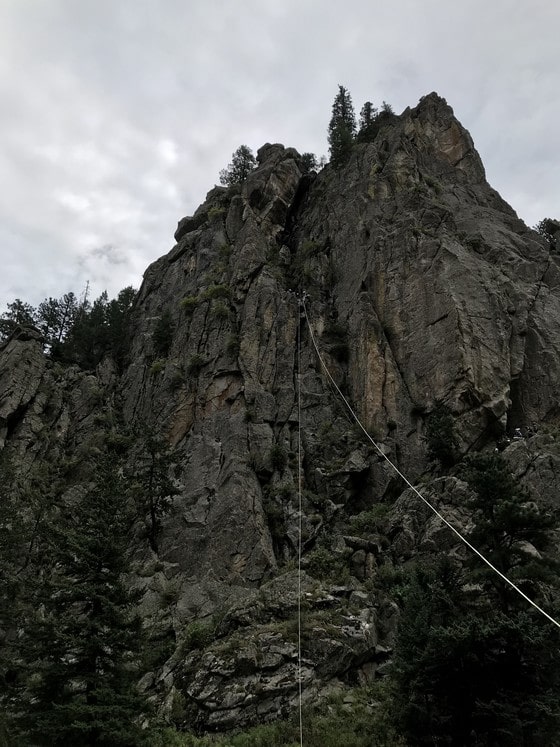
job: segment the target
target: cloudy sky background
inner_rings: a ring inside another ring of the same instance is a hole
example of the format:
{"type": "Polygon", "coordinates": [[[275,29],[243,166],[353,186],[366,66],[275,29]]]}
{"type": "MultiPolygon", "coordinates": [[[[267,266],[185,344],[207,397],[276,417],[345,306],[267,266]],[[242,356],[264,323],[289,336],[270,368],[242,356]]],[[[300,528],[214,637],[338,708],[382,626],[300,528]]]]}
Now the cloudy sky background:
{"type": "Polygon", "coordinates": [[[486,168],[488,180],[530,226],[545,216],[560,218],[560,4],[555,0],[386,0],[347,0],[342,4],[320,0],[0,0],[0,261],[0,308],[17,296],[32,303],[72,290],[80,295],[89,279],[93,298],[106,288],[112,297],[127,284],[139,287],[146,266],[171,248],[178,219],[194,212],[242,142],[255,150],[265,142],[280,142],[318,155],[327,154],[326,129],[338,83],[350,89],[357,113],[365,100],[390,102],[398,114],[432,89],[444,96],[473,137],[486,168]]]}

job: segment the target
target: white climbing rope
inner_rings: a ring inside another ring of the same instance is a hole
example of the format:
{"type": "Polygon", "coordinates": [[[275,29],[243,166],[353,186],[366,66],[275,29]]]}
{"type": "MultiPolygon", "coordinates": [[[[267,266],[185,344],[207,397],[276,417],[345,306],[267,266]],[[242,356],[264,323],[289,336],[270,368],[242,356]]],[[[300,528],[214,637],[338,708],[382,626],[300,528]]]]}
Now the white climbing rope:
{"type": "Polygon", "coordinates": [[[300,746],[303,747],[302,691],[302,647],[301,643],[302,637],[301,603],[302,595],[301,570],[302,548],[302,458],[301,435],[301,381],[302,377],[301,364],[301,316],[299,306],[297,321],[298,326],[297,337],[298,407],[298,570],[297,574],[298,578],[297,610],[298,622],[298,694],[300,746]]]}
{"type": "Polygon", "coordinates": [[[400,471],[369,434],[361,422],[346,398],[334,380],[327,367],[319,350],[311,325],[305,302],[305,296],[302,296],[301,302],[312,342],[320,362],[328,378],[342,399],[351,415],[366,437],[370,441],[377,451],[408,486],[453,533],[494,572],[539,612],[560,629],[560,623],[538,605],[498,569],[452,525],[418,490],[400,471]]]}

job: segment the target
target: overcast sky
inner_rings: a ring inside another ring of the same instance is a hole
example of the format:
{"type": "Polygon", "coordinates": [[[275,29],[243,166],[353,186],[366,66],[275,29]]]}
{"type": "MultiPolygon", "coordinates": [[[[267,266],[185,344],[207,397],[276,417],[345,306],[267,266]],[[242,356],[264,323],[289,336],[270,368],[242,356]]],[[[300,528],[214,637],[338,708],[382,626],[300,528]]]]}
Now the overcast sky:
{"type": "Polygon", "coordinates": [[[444,96],[472,137],[486,167],[488,180],[530,226],[543,217],[560,217],[560,2],[553,0],[345,0],[344,4],[326,0],[0,0],[0,307],[17,296],[32,303],[73,290],[80,295],[89,279],[93,297],[106,288],[112,296],[129,283],[138,288],[146,265],[171,249],[177,221],[197,208],[241,142],[256,150],[265,142],[281,142],[301,150],[327,155],[326,130],[338,83],[350,89],[357,113],[366,99],[378,105],[385,99],[399,112],[433,90],[444,96]]]}

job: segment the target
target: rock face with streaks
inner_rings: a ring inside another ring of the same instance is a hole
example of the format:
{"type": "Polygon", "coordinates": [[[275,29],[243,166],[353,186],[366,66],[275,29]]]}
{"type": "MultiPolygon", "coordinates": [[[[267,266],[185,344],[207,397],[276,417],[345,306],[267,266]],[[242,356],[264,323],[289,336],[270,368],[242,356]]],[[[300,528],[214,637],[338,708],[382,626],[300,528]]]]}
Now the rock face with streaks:
{"type": "Polygon", "coordinates": [[[138,534],[139,582],[146,590],[142,612],[171,642],[172,653],[141,682],[176,723],[221,730],[287,713],[295,702],[297,577],[289,569],[297,551],[299,530],[298,467],[302,469],[301,515],[306,616],[303,656],[303,686],[308,699],[345,683],[371,681],[389,656],[399,614],[394,603],[372,584],[380,566],[447,543],[453,553],[454,539],[416,504],[380,453],[386,454],[413,482],[427,473],[428,491],[461,525],[468,521],[460,505],[466,486],[455,477],[430,478],[425,432],[429,414],[444,404],[452,414],[460,453],[489,447],[516,428],[548,427],[549,433],[511,444],[504,453],[537,500],[548,502],[558,486],[560,464],[554,429],[560,419],[560,262],[544,239],[526,226],[489,185],[471,138],[442,98],[430,93],[417,106],[387,120],[371,143],[356,144],[346,165],[309,174],[296,150],[268,143],[258,151],[258,166],[240,187],[215,187],[195,214],[179,221],[173,249],[148,267],[134,307],[129,366],[119,378],[109,360],[94,373],[52,366],[33,333],[16,335],[0,349],[0,443],[16,454],[23,472],[37,459],[78,458],[95,448],[100,416],[118,409],[126,426],[158,432],[173,449],[176,495],[164,521],[156,555],[138,534]],[[331,375],[379,447],[377,452],[352,420],[321,366],[315,343],[331,375]],[[390,517],[375,508],[395,502],[390,517]],[[154,332],[166,324],[165,345],[154,332]]]}

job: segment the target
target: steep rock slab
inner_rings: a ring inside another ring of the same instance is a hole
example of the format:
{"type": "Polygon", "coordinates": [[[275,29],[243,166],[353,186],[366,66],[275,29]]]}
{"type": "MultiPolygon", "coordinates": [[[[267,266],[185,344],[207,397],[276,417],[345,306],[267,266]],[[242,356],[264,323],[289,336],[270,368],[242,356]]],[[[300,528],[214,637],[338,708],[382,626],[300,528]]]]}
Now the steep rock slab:
{"type": "Polygon", "coordinates": [[[27,409],[37,393],[45,370],[45,361],[40,340],[36,334],[22,338],[14,337],[5,344],[0,351],[0,447],[3,447],[5,441],[23,419],[27,409]]]}
{"type": "Polygon", "coordinates": [[[130,422],[157,423],[176,450],[178,464],[177,478],[182,490],[165,528],[164,557],[186,573],[215,580],[236,584],[257,584],[276,564],[267,523],[262,506],[262,490],[251,463],[255,453],[265,454],[271,449],[278,434],[277,421],[288,420],[294,406],[293,363],[297,307],[287,308],[276,281],[266,268],[271,243],[282,228],[302,175],[298,153],[279,145],[266,145],[258,152],[259,166],[248,178],[240,191],[214,189],[193,218],[182,221],[177,232],[178,246],[148,269],[139,297],[132,363],[124,379],[125,415],[130,422]],[[166,313],[174,338],[168,351],[154,348],[154,329],[166,313]],[[251,423],[255,402],[259,402],[259,430],[251,423]],[[268,397],[269,411],[261,411],[260,404],[268,397]]]}
{"type": "Polygon", "coordinates": [[[449,406],[458,418],[458,432],[465,449],[505,430],[510,409],[512,382],[518,381],[524,398],[521,417],[525,420],[546,415],[545,402],[556,401],[558,394],[557,308],[559,296],[547,244],[527,228],[485,180],[484,171],[469,134],[462,128],[445,102],[433,93],[380,132],[373,143],[356,148],[345,167],[336,171],[326,168],[313,184],[297,223],[296,234],[330,247],[337,278],[334,294],[339,319],[349,326],[351,395],[368,427],[381,439],[396,439],[406,465],[416,472],[423,456],[419,415],[431,412],[439,401],[449,406]],[[531,364],[526,363],[526,345],[530,345],[531,364]],[[547,361],[547,374],[536,371],[547,361]],[[389,420],[396,424],[389,434],[389,420]]]}

